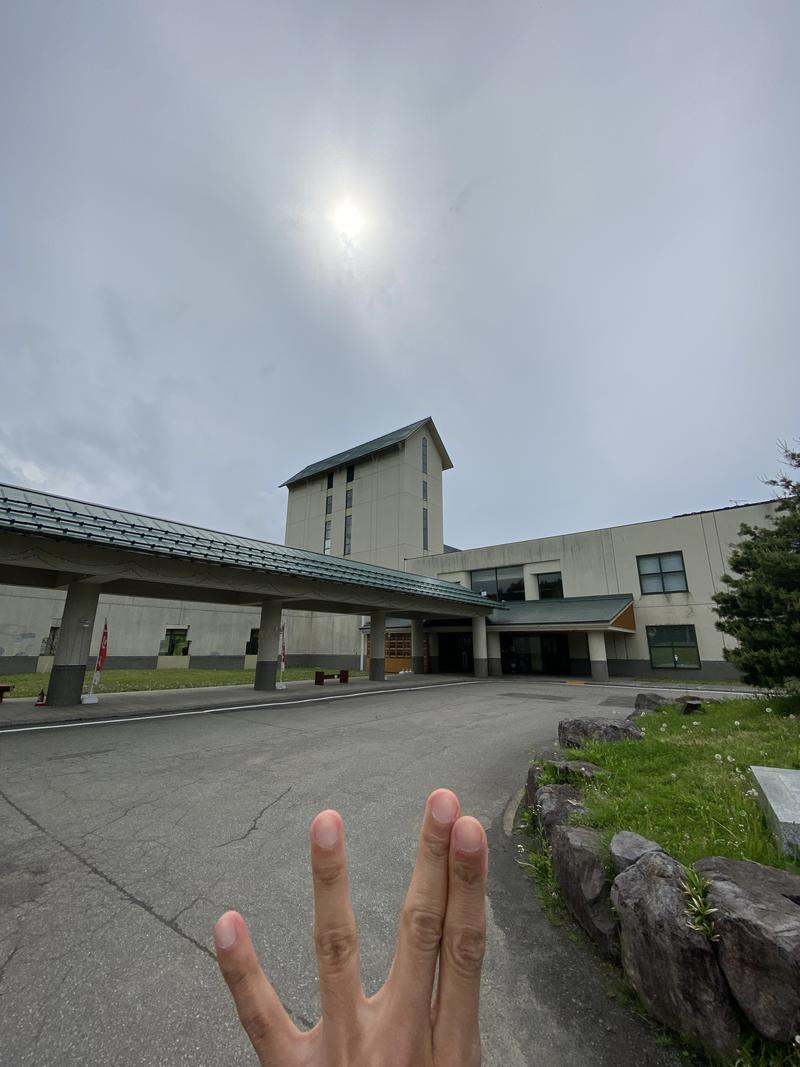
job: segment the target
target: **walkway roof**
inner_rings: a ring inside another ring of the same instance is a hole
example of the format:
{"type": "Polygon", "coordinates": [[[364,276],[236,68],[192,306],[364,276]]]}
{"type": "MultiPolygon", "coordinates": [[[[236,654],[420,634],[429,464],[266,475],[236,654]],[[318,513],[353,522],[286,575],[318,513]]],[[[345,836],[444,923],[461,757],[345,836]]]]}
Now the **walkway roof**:
{"type": "Polygon", "coordinates": [[[238,602],[256,602],[242,594],[251,588],[257,591],[260,578],[272,582],[260,598],[284,596],[309,610],[357,610],[370,603],[375,607],[414,607],[419,612],[427,602],[433,614],[463,609],[467,614],[487,615],[492,606],[481,596],[455,583],[261,541],[0,483],[0,535],[24,535],[31,544],[27,553],[14,550],[18,539],[4,541],[5,550],[0,549],[0,582],[27,584],[11,572],[37,569],[107,573],[103,589],[129,595],[158,595],[147,582],[193,584],[201,594],[226,589],[239,591],[238,602]],[[56,544],[83,547],[83,554],[62,552],[57,558],[56,544]],[[340,590],[345,608],[332,606],[340,590]],[[34,551],[34,538],[39,546],[51,546],[45,553],[34,551]],[[149,573],[144,561],[148,556],[153,563],[149,573]],[[127,567],[119,566],[123,556],[129,561],[127,567]],[[136,581],[142,586],[134,591],[136,581]]]}
{"type": "MultiPolygon", "coordinates": [[[[554,628],[562,626],[585,626],[596,627],[611,626],[633,603],[633,596],[629,594],[604,595],[533,600],[521,602],[508,602],[503,605],[506,610],[493,613],[487,620],[490,625],[528,626],[538,628],[554,628]]],[[[621,628],[626,628],[620,619],[621,628]]]]}
{"type": "Polygon", "coordinates": [[[305,480],[351,464],[358,460],[386,451],[405,441],[417,431],[427,426],[441,455],[443,470],[451,469],[453,465],[437,431],[432,419],[428,417],[408,425],[383,436],[354,447],[348,450],[308,465],[281,485],[287,487],[305,480]]]}

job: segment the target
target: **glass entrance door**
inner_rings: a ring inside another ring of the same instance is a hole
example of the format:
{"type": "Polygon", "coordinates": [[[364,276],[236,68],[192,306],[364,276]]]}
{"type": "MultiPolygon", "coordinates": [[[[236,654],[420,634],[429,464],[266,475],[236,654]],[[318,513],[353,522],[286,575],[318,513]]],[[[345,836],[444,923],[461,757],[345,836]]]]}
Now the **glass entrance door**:
{"type": "Polygon", "coordinates": [[[502,673],[508,674],[570,674],[570,666],[568,634],[534,634],[500,633],[502,673]]]}

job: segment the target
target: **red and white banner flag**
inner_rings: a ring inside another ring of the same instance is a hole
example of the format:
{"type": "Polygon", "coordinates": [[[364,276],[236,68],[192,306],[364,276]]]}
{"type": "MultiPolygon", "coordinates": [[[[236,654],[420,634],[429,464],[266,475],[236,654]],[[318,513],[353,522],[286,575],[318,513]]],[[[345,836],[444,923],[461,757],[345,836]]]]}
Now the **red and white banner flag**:
{"type": "Polygon", "coordinates": [[[97,659],[93,679],[92,685],[99,684],[100,676],[107,654],[108,638],[107,618],[104,623],[104,627],[102,635],[100,648],[97,659]]]}

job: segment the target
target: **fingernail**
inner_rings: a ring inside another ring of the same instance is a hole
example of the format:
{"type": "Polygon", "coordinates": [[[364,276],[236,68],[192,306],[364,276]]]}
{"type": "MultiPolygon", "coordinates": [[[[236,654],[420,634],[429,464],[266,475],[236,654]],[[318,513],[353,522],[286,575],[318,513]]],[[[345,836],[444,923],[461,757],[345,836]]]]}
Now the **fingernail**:
{"type": "Polygon", "coordinates": [[[454,833],[456,847],[461,851],[467,853],[473,853],[478,851],[483,847],[484,835],[481,825],[475,820],[470,818],[459,821],[455,826],[454,833]]]}
{"type": "Polygon", "coordinates": [[[315,843],[322,848],[329,849],[333,847],[338,843],[340,834],[340,824],[338,819],[333,813],[327,812],[323,812],[315,819],[312,832],[315,843]]]}
{"type": "Polygon", "coordinates": [[[431,813],[435,821],[440,824],[451,824],[455,819],[458,812],[458,804],[456,798],[449,792],[443,791],[435,794],[431,804],[431,813]]]}
{"type": "Polygon", "coordinates": [[[235,943],[237,936],[237,931],[236,924],[233,917],[230,913],[225,913],[217,922],[214,929],[214,940],[217,948],[224,949],[228,949],[235,943]]]}

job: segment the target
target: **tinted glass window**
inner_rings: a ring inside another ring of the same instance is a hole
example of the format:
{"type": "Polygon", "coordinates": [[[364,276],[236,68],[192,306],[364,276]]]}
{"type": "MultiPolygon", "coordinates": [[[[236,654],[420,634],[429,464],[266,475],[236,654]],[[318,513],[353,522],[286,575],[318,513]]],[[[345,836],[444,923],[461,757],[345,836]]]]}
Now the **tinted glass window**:
{"type": "Polygon", "coordinates": [[[330,514],[332,511],[332,505],[333,499],[332,495],[328,495],[326,498],[325,514],[330,514]]]}
{"type": "Polygon", "coordinates": [[[651,667],[659,669],[698,669],[701,665],[696,637],[695,627],[691,625],[665,625],[663,626],[647,626],[646,631],[650,653],[651,667]]]}
{"type": "Polygon", "coordinates": [[[352,514],[345,515],[345,523],[343,553],[345,555],[351,554],[352,536],[352,514]]]}
{"type": "Polygon", "coordinates": [[[522,566],[517,567],[497,568],[497,593],[499,601],[521,601],[525,600],[523,575],[522,566]]]}
{"type": "Polygon", "coordinates": [[[346,495],[345,508],[351,508],[353,504],[353,491],[351,487],[346,490],[346,495]]]}
{"type": "Polygon", "coordinates": [[[422,528],[423,550],[428,550],[428,510],[424,507],[422,510],[422,528]]]}
{"type": "Polygon", "coordinates": [[[561,572],[550,572],[537,575],[537,581],[540,599],[554,599],[563,598],[563,585],[561,572]]]}
{"type": "Polygon", "coordinates": [[[422,499],[426,502],[428,499],[428,484],[426,480],[422,480],[422,499]]]}
{"type": "Polygon", "coordinates": [[[354,479],[354,468],[355,470],[353,463],[347,467],[346,474],[346,481],[351,483],[354,479]]]}
{"type": "Polygon", "coordinates": [[[329,489],[333,488],[334,476],[334,472],[329,472],[327,476],[327,488],[329,489]]]}
{"type": "Polygon", "coordinates": [[[324,539],[323,552],[327,555],[331,554],[332,548],[331,530],[332,526],[331,520],[327,520],[325,523],[324,532],[324,539]]]}
{"type": "Polygon", "coordinates": [[[669,552],[636,557],[637,561],[642,594],[688,591],[684,562],[682,552],[669,552]]]}
{"type": "Polygon", "coordinates": [[[427,473],[428,469],[427,458],[428,457],[427,448],[428,443],[426,438],[423,437],[421,444],[421,468],[423,473],[427,473]]]}
{"type": "Polygon", "coordinates": [[[472,589],[480,594],[484,593],[489,597],[493,599],[497,599],[497,581],[495,568],[480,570],[471,572],[471,585],[472,589]]]}

